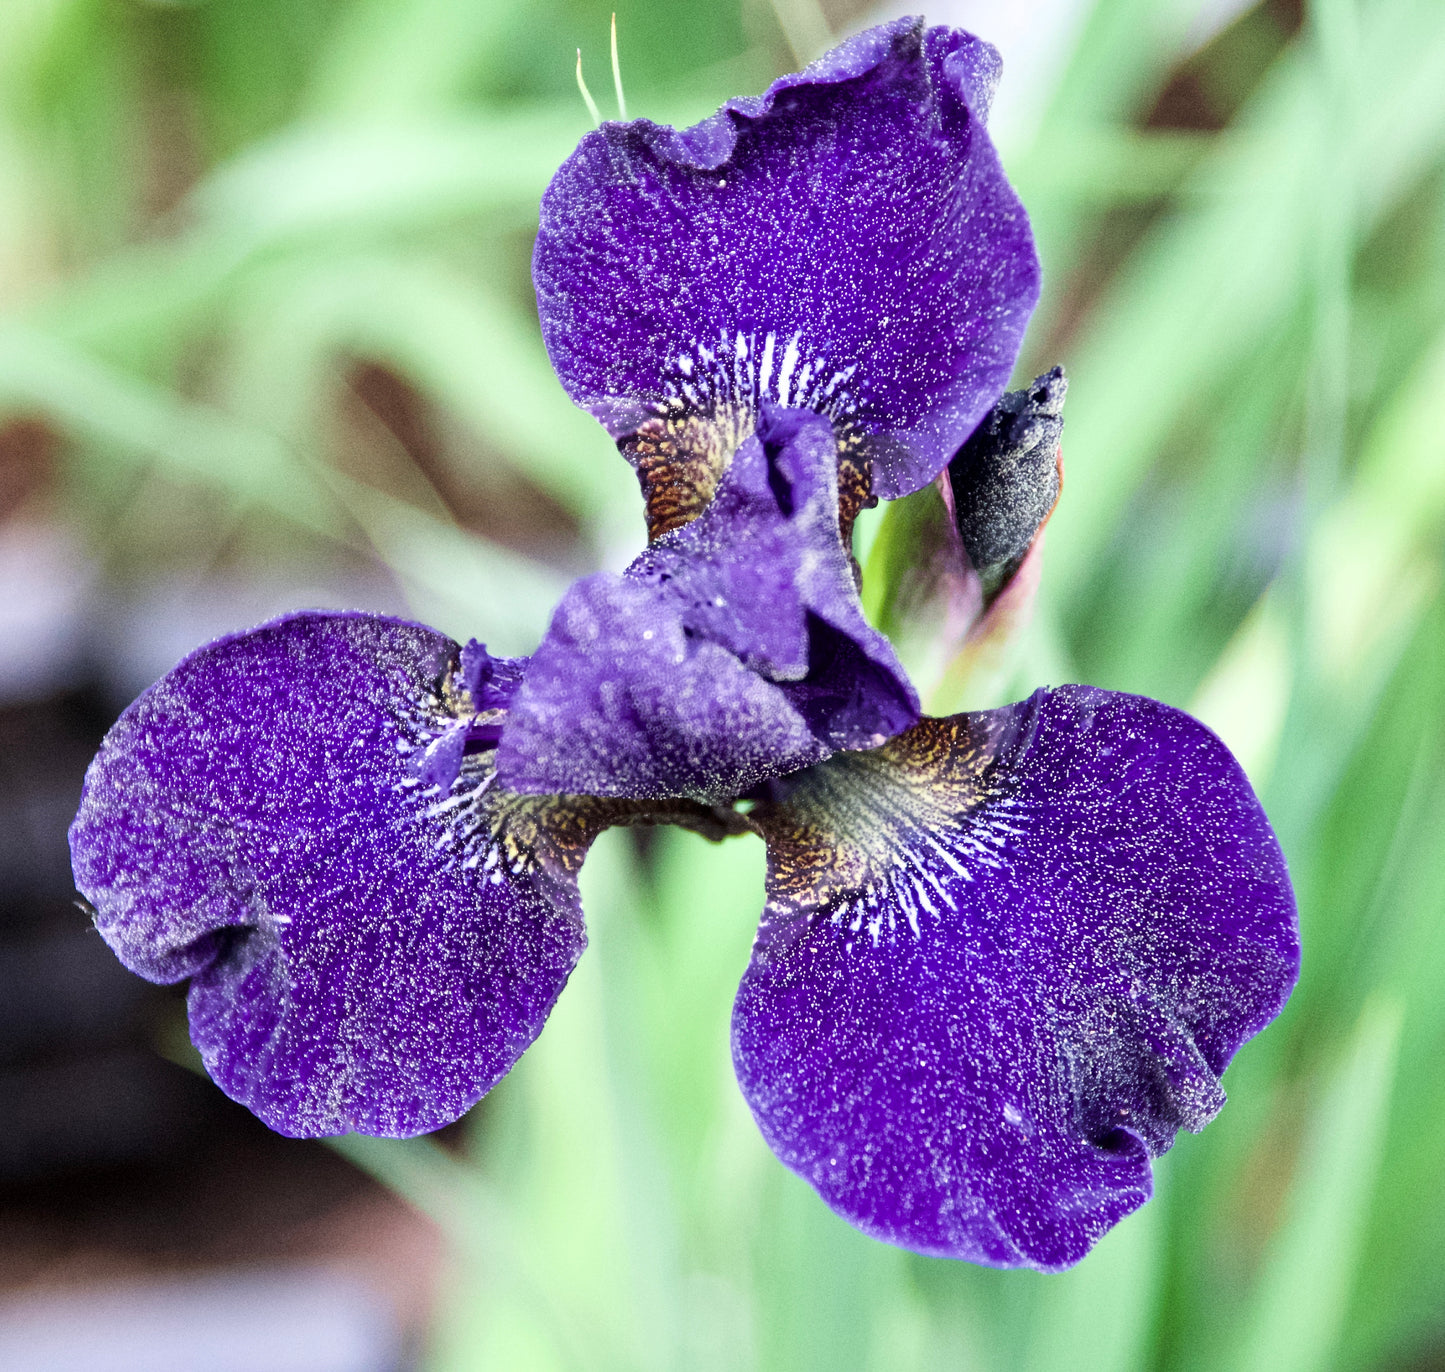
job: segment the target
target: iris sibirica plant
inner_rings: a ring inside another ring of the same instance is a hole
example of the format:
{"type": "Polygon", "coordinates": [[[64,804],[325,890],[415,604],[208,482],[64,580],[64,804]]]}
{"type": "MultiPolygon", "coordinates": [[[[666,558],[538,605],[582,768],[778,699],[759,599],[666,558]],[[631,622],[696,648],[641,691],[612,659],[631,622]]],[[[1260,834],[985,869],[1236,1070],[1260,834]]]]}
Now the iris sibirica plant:
{"type": "Polygon", "coordinates": [[[124,712],[91,768],[71,837],[76,877],[101,933],[128,967],[159,982],[189,979],[190,1033],[216,1083],[281,1133],[411,1135],[454,1121],[503,1077],[539,1032],[586,943],[576,877],[591,840],[610,824],[681,823],[716,838],[751,829],[767,841],[766,905],[732,1018],[737,1078],[768,1144],[837,1211],[871,1235],[926,1253],[1051,1270],[1070,1264],[1150,1194],[1150,1160],[1218,1112],[1225,1065],[1280,1010],[1298,971],[1294,903],[1279,847],[1242,771],[1219,740],[1185,714],[1143,698],[1071,685],[995,710],[929,719],[889,642],[864,619],[850,535],[860,508],[934,486],[948,516],[943,578],[975,633],[1028,578],[1059,484],[1061,371],[1004,395],[1040,281],[1029,225],[984,128],[998,55],[971,35],[904,20],[860,34],[758,98],[735,100],[692,129],[612,122],[587,135],[545,192],[533,268],[545,341],[563,386],[608,429],[641,482],[650,542],[625,573],[586,576],[567,591],[530,659],[501,659],[415,623],[364,613],[298,613],[201,647],[124,712]]]}

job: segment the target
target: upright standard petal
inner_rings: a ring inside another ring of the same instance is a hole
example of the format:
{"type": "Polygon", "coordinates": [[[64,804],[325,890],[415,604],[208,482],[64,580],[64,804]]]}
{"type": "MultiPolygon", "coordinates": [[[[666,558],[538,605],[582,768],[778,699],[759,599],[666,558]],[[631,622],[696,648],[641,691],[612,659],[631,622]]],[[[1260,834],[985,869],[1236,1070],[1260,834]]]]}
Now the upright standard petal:
{"type": "Polygon", "coordinates": [[[194,653],[125,712],[93,762],[70,838],[77,884],[94,906],[96,926],[127,967],[156,981],[190,980],[191,1035],[216,1083],[281,1133],[408,1135],[439,1127],[468,1109],[508,1070],[539,1031],[585,944],[575,877],[590,841],[609,818],[595,802],[564,803],[504,794],[494,783],[495,722],[517,684],[518,666],[409,622],[357,614],[302,613],[214,643],[194,653]]]}
{"type": "Polygon", "coordinates": [[[873,748],[916,721],[919,702],[886,640],[866,623],[858,600],[851,559],[839,535],[836,441],[829,421],[806,411],[763,408],[756,433],[744,441],[705,513],[656,541],[621,577],[601,573],[578,582],[565,596],[508,713],[496,761],[503,783],[521,792],[688,798],[707,803],[729,800],[769,778],[807,766],[840,748],[873,748]]]}
{"type": "Polygon", "coordinates": [[[1000,65],[994,49],[970,35],[905,19],[857,35],[805,70],[777,81],[761,98],[732,100],[705,122],[682,131],[644,121],[605,124],[584,139],[545,193],[533,268],[545,341],[565,388],[606,425],[639,467],[651,505],[660,486],[674,515],[695,515],[765,399],[826,414],[872,465],[873,489],[883,497],[899,496],[931,481],[1003,391],[1038,293],[1038,266],[1027,219],[1000,166],[983,124],[1000,65]]]}
{"type": "Polygon", "coordinates": [[[1293,895],[1276,841],[1246,779],[1222,743],[1190,717],[1151,700],[1069,686],[1002,710],[925,721],[873,754],[842,754],[802,775],[786,801],[759,807],[753,821],[769,843],[768,903],[733,1015],[734,1059],[741,1085],[768,1142],[834,1209],[872,1235],[926,1253],[1051,1270],[1070,1265],[1151,1193],[1150,1159],[1169,1147],[1178,1128],[1200,1129],[1224,1102],[1219,1078],[1236,1049],[1280,1012],[1298,971],[1293,895]]]}

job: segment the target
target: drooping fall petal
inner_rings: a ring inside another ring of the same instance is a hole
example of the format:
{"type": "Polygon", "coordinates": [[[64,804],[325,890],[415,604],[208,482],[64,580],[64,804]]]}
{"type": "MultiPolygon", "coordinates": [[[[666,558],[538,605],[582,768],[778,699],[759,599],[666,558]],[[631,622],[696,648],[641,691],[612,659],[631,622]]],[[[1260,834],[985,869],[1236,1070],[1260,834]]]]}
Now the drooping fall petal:
{"type": "Polygon", "coordinates": [[[472,724],[478,704],[494,713],[515,687],[517,664],[488,658],[422,626],[376,615],[301,613],[216,642],[195,652],[125,711],[92,765],[70,838],[77,883],[94,907],[96,926],[127,967],[158,982],[188,979],[191,1034],[217,1084],[283,1134],[314,1136],[347,1131],[404,1136],[440,1127],[465,1111],[506,1072],[539,1031],[585,944],[575,876],[591,839],[610,819],[595,803],[546,801],[508,795],[496,787],[490,751],[469,752],[468,730],[485,745],[488,724],[472,724]]]}
{"type": "Polygon", "coordinates": [[[999,1265],[1056,1269],[1078,1261],[1104,1232],[1151,1194],[1150,1159],[1169,1147],[1178,1128],[1199,1130],[1224,1103],[1219,1078],[1237,1048],[1278,1014],[1298,972],[1294,898],[1276,841],[1244,775],[1219,740],[1186,715],[1150,700],[1069,686],[1002,710],[924,721],[874,754],[841,754],[801,775],[787,799],[758,808],[753,820],[769,844],[768,900],[751,963],[739,989],[733,1020],[734,1057],[741,1086],[771,1147],[839,1212],[870,1234],[918,1251],[999,1265]]]}

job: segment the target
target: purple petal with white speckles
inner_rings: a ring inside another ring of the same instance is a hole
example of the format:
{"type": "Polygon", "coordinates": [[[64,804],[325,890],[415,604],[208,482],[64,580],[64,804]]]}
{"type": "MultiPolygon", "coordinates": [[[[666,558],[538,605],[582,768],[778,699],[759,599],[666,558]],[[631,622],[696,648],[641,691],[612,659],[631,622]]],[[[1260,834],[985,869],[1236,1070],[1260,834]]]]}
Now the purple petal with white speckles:
{"type": "Polygon", "coordinates": [[[741,1086],[771,1147],[839,1212],[872,1235],[918,1251],[1000,1265],[1056,1269],[1078,1261],[1104,1232],[1151,1194],[1150,1158],[1169,1148],[1178,1128],[1201,1129],[1224,1102],[1218,1078],[1237,1049],[1280,1011],[1298,973],[1298,944],[1292,892],[1278,845],[1246,779],[1222,743],[1190,717],[1151,700],[1069,686],[1002,710],[924,722],[874,754],[841,754],[802,776],[786,802],[758,808],[753,819],[769,842],[768,905],[733,1014],[734,1058],[741,1086]]]}
{"type": "Polygon", "coordinates": [[[775,82],[762,97],[733,100],[700,125],[680,131],[646,121],[607,124],[585,137],[544,195],[533,270],[545,341],[565,388],[621,439],[657,415],[685,411],[726,417],[727,427],[766,398],[827,413],[845,430],[870,439],[875,492],[889,498],[920,487],[938,472],[1004,389],[1038,292],[1038,267],[1026,215],[1005,178],[983,123],[1000,64],[993,48],[968,34],[902,20],[857,34],[806,70],[775,82]]]}
{"type": "Polygon", "coordinates": [[[764,409],[758,434],[746,439],[703,515],[657,540],[621,577],[601,574],[580,581],[565,595],[508,714],[496,762],[503,781],[516,791],[642,797],[683,796],[710,803],[730,799],[768,778],[809,765],[839,748],[874,747],[917,719],[918,701],[886,640],[868,625],[861,611],[849,556],[839,537],[836,444],[829,422],[809,412],[764,409]]]}
{"type": "MultiPolygon", "coordinates": [[[[599,823],[582,811],[498,792],[489,753],[464,753],[470,708],[456,643],[423,626],[366,615],[303,613],[209,645],[193,654],[124,713],[90,769],[71,840],[77,884],[94,906],[97,928],[128,967],[156,981],[190,979],[191,1034],[217,1084],[282,1133],[312,1137],[344,1131],[406,1136],[443,1125],[465,1111],[505,1073],[536,1035],[585,943],[574,874],[599,823]],[[433,744],[449,738],[445,784],[437,791],[433,744]]],[[[517,663],[490,660],[473,644],[465,676],[479,687],[514,681],[517,663]]]]}

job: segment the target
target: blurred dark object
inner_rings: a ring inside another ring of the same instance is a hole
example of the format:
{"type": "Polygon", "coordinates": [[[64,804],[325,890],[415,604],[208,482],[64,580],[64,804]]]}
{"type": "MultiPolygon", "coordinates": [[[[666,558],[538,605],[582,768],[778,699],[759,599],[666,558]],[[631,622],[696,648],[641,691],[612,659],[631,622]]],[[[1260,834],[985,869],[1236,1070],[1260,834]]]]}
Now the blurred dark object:
{"type": "Polygon", "coordinates": [[[278,587],[199,582],[191,598],[123,601],[101,594],[99,580],[73,542],[34,515],[46,499],[43,476],[24,491],[25,515],[0,526],[0,1368],[305,1368],[309,1372],[394,1372],[426,1326],[442,1248],[433,1227],[326,1147],[275,1136],[196,1071],[165,1056],[186,1051],[184,987],[158,987],[126,971],[95,932],[72,883],[67,836],[89,762],[127,693],[148,681],[174,633],[194,642],[262,614],[249,599],[298,594],[278,587]],[[174,1276],[200,1270],[232,1269],[201,1280],[174,1276]]]}
{"type": "Polygon", "coordinates": [[[47,488],[53,475],[58,443],[53,431],[40,420],[28,418],[16,418],[0,425],[0,524],[35,500],[38,494],[47,488]]]}
{"type": "Polygon", "coordinates": [[[185,1144],[196,1121],[196,1096],[186,1072],[162,1061],[148,1045],[158,1019],[172,1010],[174,996],[135,977],[120,967],[76,905],[65,834],[79,798],[84,771],[110,719],[99,692],[82,690],[0,708],[0,1185],[85,1168],[167,1156],[185,1144]]]}
{"type": "MultiPolygon", "coordinates": [[[[38,1184],[73,1185],[95,1170],[174,1166],[200,1148],[227,1148],[227,1139],[257,1137],[270,1146],[274,1137],[194,1072],[163,1057],[156,1044],[173,1041],[183,1046],[184,987],[158,987],[125,970],[95,932],[72,883],[67,838],[86,769],[115,713],[107,691],[97,684],[52,693],[44,698],[0,704],[0,1188],[38,1184]]],[[[274,1138],[278,1159],[297,1152],[297,1146],[274,1138]]],[[[327,1155],[322,1164],[349,1176],[350,1168],[327,1155]]]]}

